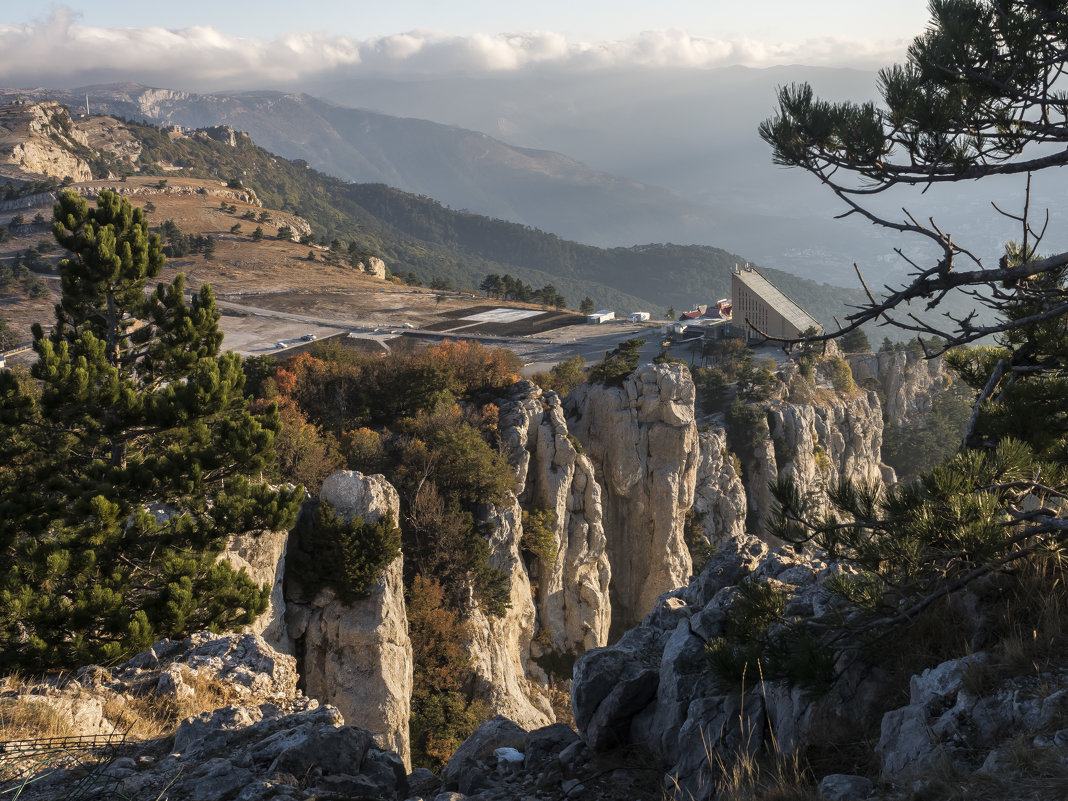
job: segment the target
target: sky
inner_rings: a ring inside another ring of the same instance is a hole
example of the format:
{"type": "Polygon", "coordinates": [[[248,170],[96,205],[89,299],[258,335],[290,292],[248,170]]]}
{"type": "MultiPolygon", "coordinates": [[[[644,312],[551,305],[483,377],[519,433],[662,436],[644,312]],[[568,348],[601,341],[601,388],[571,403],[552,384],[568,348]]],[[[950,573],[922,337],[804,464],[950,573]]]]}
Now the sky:
{"type": "Polygon", "coordinates": [[[0,5],[0,84],[73,86],[88,75],[94,80],[136,80],[171,75],[170,87],[197,90],[220,88],[282,88],[339,71],[352,75],[426,76],[444,72],[472,74],[538,69],[584,70],[617,67],[700,69],[736,65],[763,67],[785,64],[874,68],[900,59],[909,40],[922,30],[927,17],[925,0],[902,0],[886,5],[847,0],[751,0],[587,0],[520,2],[501,0],[406,0],[340,3],[317,0],[187,0],[165,3],[72,0],[48,6],[4,0],[0,5]]]}

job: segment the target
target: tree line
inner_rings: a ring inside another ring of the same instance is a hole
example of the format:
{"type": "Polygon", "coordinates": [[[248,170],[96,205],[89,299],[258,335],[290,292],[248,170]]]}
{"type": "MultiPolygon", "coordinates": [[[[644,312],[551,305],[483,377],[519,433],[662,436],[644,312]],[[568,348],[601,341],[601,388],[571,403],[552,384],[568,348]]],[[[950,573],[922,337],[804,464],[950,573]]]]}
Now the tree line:
{"type": "Polygon", "coordinates": [[[479,285],[479,289],[491,297],[506,300],[535,303],[560,309],[566,307],[566,299],[552,284],[548,284],[538,289],[508,274],[501,275],[492,273],[485,277],[479,285]]]}

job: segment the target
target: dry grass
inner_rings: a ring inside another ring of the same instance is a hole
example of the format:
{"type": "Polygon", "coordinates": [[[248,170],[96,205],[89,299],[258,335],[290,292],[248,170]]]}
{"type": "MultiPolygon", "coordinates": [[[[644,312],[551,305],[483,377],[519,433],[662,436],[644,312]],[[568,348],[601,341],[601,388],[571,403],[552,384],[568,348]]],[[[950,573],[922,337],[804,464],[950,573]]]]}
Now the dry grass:
{"type": "Polygon", "coordinates": [[[813,801],[818,797],[811,773],[797,752],[785,754],[774,748],[770,751],[755,756],[745,753],[737,754],[728,762],[717,754],[714,763],[721,776],[715,797],[719,801],[813,801]]]}
{"type": "Polygon", "coordinates": [[[184,682],[194,691],[191,695],[182,696],[158,694],[154,692],[126,699],[120,696],[112,696],[104,705],[104,715],[115,724],[118,730],[127,731],[129,739],[144,740],[171,737],[184,719],[240,701],[240,697],[231,686],[212,677],[203,676],[190,671],[183,671],[184,682]]]}
{"type": "Polygon", "coordinates": [[[67,737],[75,734],[72,728],[70,719],[41,697],[0,698],[0,742],[25,739],[67,737]]]}
{"type": "Polygon", "coordinates": [[[973,694],[981,696],[990,693],[1003,681],[1023,676],[1034,676],[1063,667],[1068,647],[1068,566],[1063,554],[1051,553],[1041,555],[1021,565],[1015,574],[1008,576],[986,588],[984,601],[990,612],[987,626],[991,642],[985,649],[993,658],[969,669],[965,676],[965,688],[973,694]]]}
{"type": "Polygon", "coordinates": [[[560,682],[553,681],[543,689],[549,700],[557,723],[562,723],[577,731],[574,721],[570,693],[560,682]]]}
{"type": "MultiPolygon", "coordinates": [[[[241,701],[241,697],[232,686],[215,678],[197,674],[189,670],[183,670],[183,680],[193,693],[182,696],[159,694],[153,691],[138,696],[108,695],[103,705],[103,717],[114,726],[114,730],[133,740],[150,740],[170,737],[184,719],[241,701]]],[[[21,739],[75,736],[79,734],[69,716],[41,697],[25,696],[0,698],[0,742],[21,739]]],[[[7,676],[0,685],[7,693],[30,687],[17,676],[7,676]]]]}

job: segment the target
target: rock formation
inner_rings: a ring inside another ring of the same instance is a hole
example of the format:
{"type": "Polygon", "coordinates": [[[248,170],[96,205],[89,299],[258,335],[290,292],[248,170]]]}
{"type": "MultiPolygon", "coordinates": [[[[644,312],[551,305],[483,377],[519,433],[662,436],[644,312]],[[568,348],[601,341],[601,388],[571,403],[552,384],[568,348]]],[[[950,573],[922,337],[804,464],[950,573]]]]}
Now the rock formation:
{"type": "Polygon", "coordinates": [[[97,743],[70,741],[65,750],[55,747],[35,754],[32,743],[24,743],[25,758],[8,758],[0,775],[0,794],[12,792],[20,798],[45,799],[69,798],[73,788],[83,797],[166,798],[176,801],[228,801],[239,796],[245,801],[316,798],[332,794],[385,799],[406,798],[409,787],[404,767],[398,754],[375,747],[372,732],[345,725],[338,710],[301,696],[296,687],[295,659],[276,652],[255,635],[221,636],[203,632],[182,641],[160,641],[149,650],[110,670],[93,665],[80,669],[74,677],[3,694],[5,705],[45,704],[67,718],[69,733],[99,735],[97,743]],[[160,709],[169,707],[188,715],[174,730],[158,729],[160,709]]]}
{"type": "Polygon", "coordinates": [[[486,520],[492,531],[489,538],[491,566],[508,573],[510,588],[510,605],[502,618],[491,617],[478,607],[473,610],[469,620],[472,637],[467,649],[472,658],[472,669],[476,677],[476,695],[487,700],[494,714],[505,715],[521,725],[532,728],[554,722],[551,706],[527,679],[530,645],[534,635],[535,613],[528,576],[520,554],[520,540],[522,535],[521,508],[513,496],[511,503],[498,507],[492,507],[486,520]]]}
{"type": "Polygon", "coordinates": [[[9,104],[0,109],[0,175],[18,180],[38,180],[44,176],[61,180],[68,177],[76,181],[89,181],[92,176],[88,162],[71,152],[77,149],[85,150],[88,146],[88,138],[74,126],[66,108],[56,102],[46,101],[39,103],[9,104]]]}
{"type": "Polygon", "coordinates": [[[882,760],[882,778],[900,785],[942,773],[997,775],[1013,771],[1014,752],[1023,738],[1034,762],[1064,760],[1068,741],[1068,670],[1010,679],[985,692],[970,689],[965,681],[969,671],[976,672],[992,660],[983,652],[945,662],[911,677],[908,705],[887,713],[882,719],[880,738],[875,750],[882,760]]]}
{"type": "Polygon", "coordinates": [[[559,397],[555,392],[543,392],[534,384],[522,380],[500,406],[500,426],[502,449],[516,473],[518,496],[527,509],[551,510],[554,520],[553,539],[557,558],[551,565],[532,559],[531,571],[536,590],[539,636],[534,645],[536,657],[545,652],[574,655],[607,642],[611,615],[608,591],[611,572],[602,522],[602,492],[589,457],[578,451],[569,433],[559,397]]]}
{"type": "Polygon", "coordinates": [[[897,350],[854,354],[847,357],[856,381],[865,386],[873,383],[881,388],[885,398],[884,407],[884,418],[899,425],[920,423],[931,410],[934,396],[948,388],[953,381],[946,372],[941,358],[926,359],[920,354],[897,350]]]}
{"type": "MultiPolygon", "coordinates": [[[[793,750],[816,725],[826,734],[834,725],[837,696],[815,703],[800,691],[776,685],[745,692],[721,684],[708,661],[706,645],[722,635],[739,595],[736,584],[746,576],[790,591],[786,615],[820,615],[842,603],[825,584],[839,569],[811,556],[772,550],[766,542],[746,534],[723,543],[702,573],[685,588],[664,595],[641,624],[627,632],[616,645],[588,652],[576,663],[572,692],[574,719],[584,741],[596,751],[638,743],[672,766],[671,774],[681,790],[680,798],[704,798],[711,789],[716,754],[729,761],[739,752],[758,750],[771,727],[783,751],[793,750]]],[[[857,686],[849,685],[850,698],[856,697],[857,686]]]]}
{"type": "Polygon", "coordinates": [[[385,262],[381,258],[374,256],[369,256],[356,264],[355,266],[371,276],[384,280],[387,276],[387,270],[385,262]]]}
{"type": "MultiPolygon", "coordinates": [[[[286,626],[302,657],[301,674],[308,695],[336,706],[347,721],[372,731],[380,748],[398,751],[407,767],[410,763],[408,725],[412,679],[412,648],[409,640],[403,588],[402,557],[398,556],[385,570],[367,599],[349,605],[339,602],[330,588],[320,591],[314,599],[287,603],[286,626]]],[[[365,476],[357,472],[341,471],[325,479],[320,496],[347,520],[359,515],[369,522],[388,514],[399,520],[399,498],[394,488],[380,475],[365,476]]]]}
{"type": "Polygon", "coordinates": [[[565,403],[569,427],[589,456],[602,487],[603,522],[612,577],[611,588],[613,626],[623,628],[637,623],[661,593],[684,585],[690,577],[691,562],[684,538],[685,515],[693,503],[698,460],[698,440],[694,414],[694,386],[685,366],[676,364],[642,366],[626,379],[621,387],[584,384],[570,394],[565,403]]]}
{"type": "Polygon", "coordinates": [[[288,654],[293,654],[293,645],[285,626],[284,570],[289,531],[264,531],[228,535],[226,546],[219,558],[228,562],[236,570],[245,570],[257,586],[268,585],[271,589],[268,607],[246,630],[261,636],[275,649],[288,654]]]}
{"type": "Polygon", "coordinates": [[[747,494],[741,478],[735,468],[734,460],[727,446],[725,429],[719,426],[708,426],[698,432],[699,457],[695,482],[694,502],[691,510],[704,530],[708,543],[714,545],[745,534],[747,494]]]}
{"type": "Polygon", "coordinates": [[[750,512],[749,531],[767,537],[766,524],[772,513],[774,500],[768,486],[779,477],[790,477],[803,493],[825,499],[827,490],[843,478],[860,483],[871,482],[893,483],[893,470],[881,463],[883,419],[878,395],[872,390],[857,389],[838,391],[818,372],[811,383],[803,377],[793,363],[787,363],[778,375],[789,392],[780,391],[768,401],[757,405],[766,417],[770,438],[758,444],[744,464],[746,494],[750,512]]]}

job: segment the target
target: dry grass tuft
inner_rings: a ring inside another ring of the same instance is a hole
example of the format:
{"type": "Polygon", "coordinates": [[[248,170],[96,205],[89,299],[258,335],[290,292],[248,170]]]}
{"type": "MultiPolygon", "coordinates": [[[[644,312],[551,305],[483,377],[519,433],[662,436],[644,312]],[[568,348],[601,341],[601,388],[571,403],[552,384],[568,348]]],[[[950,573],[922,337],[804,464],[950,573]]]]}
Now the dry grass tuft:
{"type": "Polygon", "coordinates": [[[183,720],[243,700],[232,686],[215,678],[183,670],[183,678],[187,686],[194,690],[192,694],[183,696],[158,694],[154,692],[132,697],[112,696],[105,704],[104,713],[107,718],[116,724],[117,730],[128,731],[128,738],[139,740],[157,739],[172,736],[183,720]]]}
{"type": "Polygon", "coordinates": [[[774,748],[770,753],[764,753],[754,756],[745,753],[735,754],[728,764],[720,755],[715,757],[715,766],[722,776],[715,797],[719,801],[813,801],[818,797],[813,778],[797,751],[786,755],[774,748]]]}
{"type": "Polygon", "coordinates": [[[21,698],[0,698],[0,742],[24,739],[67,737],[75,734],[67,717],[44,699],[29,697],[21,698]]]}

